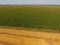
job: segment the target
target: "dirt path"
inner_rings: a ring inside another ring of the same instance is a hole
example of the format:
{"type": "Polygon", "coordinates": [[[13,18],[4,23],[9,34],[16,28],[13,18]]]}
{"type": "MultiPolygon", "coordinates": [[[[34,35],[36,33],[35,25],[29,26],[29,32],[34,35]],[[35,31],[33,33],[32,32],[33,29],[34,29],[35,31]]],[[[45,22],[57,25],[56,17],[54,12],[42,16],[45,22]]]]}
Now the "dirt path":
{"type": "Polygon", "coordinates": [[[9,28],[0,28],[0,45],[60,45],[60,33],[53,33],[43,32],[33,31],[29,31],[21,29],[19,30],[13,28],[7,29],[9,28]]]}

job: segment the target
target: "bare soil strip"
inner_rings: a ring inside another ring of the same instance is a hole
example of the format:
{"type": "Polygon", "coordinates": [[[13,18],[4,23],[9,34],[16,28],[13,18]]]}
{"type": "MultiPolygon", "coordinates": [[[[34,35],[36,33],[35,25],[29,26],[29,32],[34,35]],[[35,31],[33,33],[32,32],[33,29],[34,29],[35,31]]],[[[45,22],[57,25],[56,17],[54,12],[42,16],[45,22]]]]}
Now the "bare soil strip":
{"type": "Polygon", "coordinates": [[[60,33],[53,33],[43,32],[33,31],[29,31],[21,29],[19,30],[12,28],[0,28],[0,45],[60,45],[60,33]]]}

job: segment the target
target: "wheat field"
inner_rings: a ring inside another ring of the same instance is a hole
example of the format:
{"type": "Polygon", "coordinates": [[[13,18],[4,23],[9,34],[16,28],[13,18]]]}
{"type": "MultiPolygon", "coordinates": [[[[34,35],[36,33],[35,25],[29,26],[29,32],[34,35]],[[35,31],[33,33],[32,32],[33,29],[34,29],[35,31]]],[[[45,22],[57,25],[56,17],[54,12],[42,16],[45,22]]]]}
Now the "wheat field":
{"type": "Polygon", "coordinates": [[[19,30],[15,28],[0,28],[0,45],[60,45],[60,33],[56,33],[48,32],[43,32],[33,31],[29,31],[25,29],[26,30],[22,29],[19,30]]]}

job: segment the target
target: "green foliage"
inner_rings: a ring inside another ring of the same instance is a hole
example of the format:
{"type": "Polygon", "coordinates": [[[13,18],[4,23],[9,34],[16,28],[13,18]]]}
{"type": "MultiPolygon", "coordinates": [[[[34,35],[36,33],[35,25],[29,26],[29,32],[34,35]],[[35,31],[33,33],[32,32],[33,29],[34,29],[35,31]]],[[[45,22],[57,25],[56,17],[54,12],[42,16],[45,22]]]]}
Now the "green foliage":
{"type": "Polygon", "coordinates": [[[17,5],[15,6],[11,5],[13,6],[9,5],[11,6],[6,5],[4,6],[0,6],[0,26],[14,26],[21,27],[34,28],[42,28],[46,29],[44,28],[49,29],[55,29],[60,30],[60,6],[32,6],[24,5],[26,6],[22,5],[18,6],[17,5]]]}

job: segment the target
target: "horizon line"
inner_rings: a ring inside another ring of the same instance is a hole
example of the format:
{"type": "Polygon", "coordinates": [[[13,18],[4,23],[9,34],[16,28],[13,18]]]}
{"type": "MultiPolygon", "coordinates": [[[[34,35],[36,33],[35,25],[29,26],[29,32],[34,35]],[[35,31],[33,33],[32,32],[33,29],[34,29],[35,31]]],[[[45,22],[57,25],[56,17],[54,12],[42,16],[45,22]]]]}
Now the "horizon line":
{"type": "Polygon", "coordinates": [[[0,4],[1,5],[60,5],[60,4],[0,4]]]}

